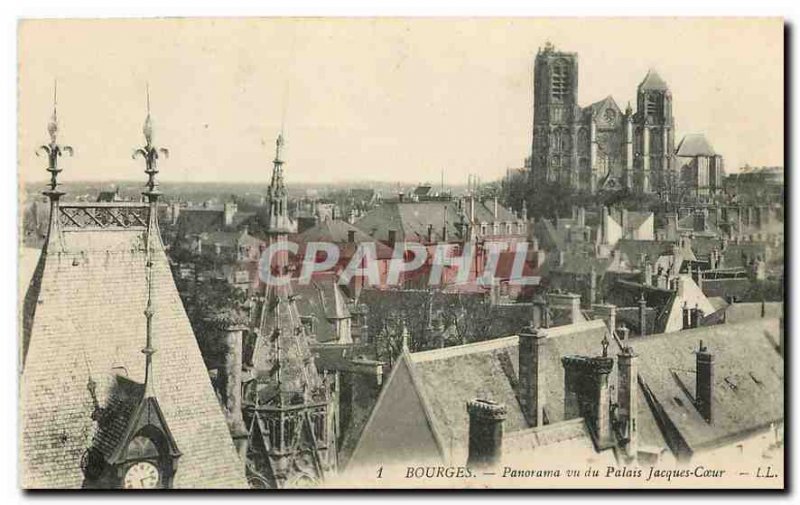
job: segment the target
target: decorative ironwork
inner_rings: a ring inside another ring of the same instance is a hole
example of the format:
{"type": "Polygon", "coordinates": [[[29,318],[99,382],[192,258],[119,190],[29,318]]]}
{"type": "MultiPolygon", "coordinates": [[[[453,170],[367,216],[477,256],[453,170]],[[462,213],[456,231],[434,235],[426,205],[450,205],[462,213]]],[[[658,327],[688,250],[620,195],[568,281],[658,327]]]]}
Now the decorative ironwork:
{"type": "Polygon", "coordinates": [[[48,124],[48,133],[50,137],[50,144],[39,146],[36,151],[36,155],[39,156],[43,153],[48,156],[48,166],[47,170],[50,174],[51,178],[48,191],[44,193],[49,196],[59,196],[63,193],[57,191],[58,182],[57,180],[58,174],[63,170],[58,167],[58,159],[65,153],[73,157],[74,153],[73,147],[65,145],[63,146],[57,143],[58,126],[57,109],[57,81],[54,86],[53,109],[51,120],[48,124]]]}
{"type": "Polygon", "coordinates": [[[85,205],[75,204],[60,205],[58,211],[58,224],[63,229],[84,229],[88,228],[109,229],[143,229],[147,227],[150,209],[146,204],[134,204],[116,203],[112,205],[103,205],[99,203],[85,205]]]}
{"type": "Polygon", "coordinates": [[[142,157],[145,161],[146,167],[145,172],[148,176],[147,189],[144,195],[153,200],[157,199],[159,193],[157,189],[158,184],[155,179],[156,174],[158,173],[157,162],[159,158],[159,153],[168,159],[169,153],[168,149],[156,147],[153,143],[153,136],[154,132],[153,123],[150,113],[150,108],[149,85],[147,88],[147,115],[143,127],[143,132],[146,142],[144,146],[135,150],[132,155],[132,158],[142,157]]]}

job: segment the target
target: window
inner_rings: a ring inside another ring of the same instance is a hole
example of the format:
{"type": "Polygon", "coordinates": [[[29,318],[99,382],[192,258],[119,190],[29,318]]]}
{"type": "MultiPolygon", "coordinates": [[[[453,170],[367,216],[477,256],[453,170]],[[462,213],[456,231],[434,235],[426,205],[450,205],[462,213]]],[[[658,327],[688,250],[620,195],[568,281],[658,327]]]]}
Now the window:
{"type": "Polygon", "coordinates": [[[313,335],[314,333],[314,316],[301,316],[300,319],[306,333],[313,335]]]}
{"type": "Polygon", "coordinates": [[[655,94],[651,94],[646,96],[646,111],[647,115],[661,115],[661,99],[660,95],[655,94]]]}
{"type": "Polygon", "coordinates": [[[557,61],[552,69],[551,84],[551,95],[554,100],[559,101],[563,101],[568,96],[570,81],[570,76],[568,67],[566,61],[557,61]]]}

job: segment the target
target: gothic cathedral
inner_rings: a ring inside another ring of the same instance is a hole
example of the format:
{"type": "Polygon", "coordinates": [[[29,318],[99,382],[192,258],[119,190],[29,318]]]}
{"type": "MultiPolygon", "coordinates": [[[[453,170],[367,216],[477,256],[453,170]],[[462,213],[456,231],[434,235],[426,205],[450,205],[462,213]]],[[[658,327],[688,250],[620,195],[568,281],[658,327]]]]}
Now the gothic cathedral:
{"type": "Polygon", "coordinates": [[[562,183],[576,190],[594,193],[603,189],[627,189],[640,193],[657,193],[668,187],[676,174],[674,127],[671,93],[666,83],[654,70],[650,70],[637,88],[636,113],[632,111],[630,103],[623,112],[611,96],[585,107],[578,106],[578,57],[576,53],[558,51],[549,43],[537,53],[534,68],[534,111],[531,173],[534,184],[545,181],[562,183]]]}

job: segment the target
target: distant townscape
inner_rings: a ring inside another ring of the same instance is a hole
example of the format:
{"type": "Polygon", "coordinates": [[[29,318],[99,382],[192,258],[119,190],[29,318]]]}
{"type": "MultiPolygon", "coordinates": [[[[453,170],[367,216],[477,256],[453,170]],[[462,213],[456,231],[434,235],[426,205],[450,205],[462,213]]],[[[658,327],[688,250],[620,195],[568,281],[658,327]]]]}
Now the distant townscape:
{"type": "Polygon", "coordinates": [[[20,467],[24,488],[289,488],[327,486],[365,476],[380,478],[383,466],[490,469],[518,461],[547,461],[553,465],[680,468],[721,461],[751,469],[784,459],[784,172],[781,166],[745,166],[726,172],[723,155],[703,133],[677,134],[671,87],[654,68],[641,78],[634,102],[621,107],[610,95],[584,107],[578,104],[578,55],[547,44],[535,55],[532,148],[498,181],[471,176],[465,184],[286,184],[292,161],[284,156],[285,137],[278,133],[261,182],[247,185],[159,182],[159,168],[169,171],[169,151],[159,146],[155,119],[169,111],[146,111],[143,146],[133,154],[145,171],[138,182],[81,182],[81,149],[62,145],[56,108],[47,129],[51,140],[39,149],[51,180],[47,185],[27,183],[21,196],[20,467]],[[287,282],[265,282],[265,270],[287,282]]]}

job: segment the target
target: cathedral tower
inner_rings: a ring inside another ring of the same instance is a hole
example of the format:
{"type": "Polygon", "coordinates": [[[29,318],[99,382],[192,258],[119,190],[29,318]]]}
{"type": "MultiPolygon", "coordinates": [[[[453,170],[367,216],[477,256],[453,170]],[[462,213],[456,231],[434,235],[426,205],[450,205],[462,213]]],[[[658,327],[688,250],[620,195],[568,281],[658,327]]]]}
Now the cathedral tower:
{"type": "Polygon", "coordinates": [[[674,161],[674,121],[672,113],[672,95],[666,83],[655,70],[650,69],[637,89],[637,111],[634,117],[634,156],[632,185],[634,190],[644,193],[663,191],[670,183],[674,161]]]}
{"type": "Polygon", "coordinates": [[[580,110],[577,104],[578,78],[578,54],[558,51],[548,42],[537,54],[534,67],[534,107],[532,153],[532,172],[534,183],[542,181],[561,182],[575,187],[578,183],[577,122],[580,110]]]}

